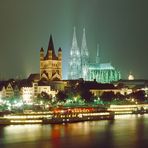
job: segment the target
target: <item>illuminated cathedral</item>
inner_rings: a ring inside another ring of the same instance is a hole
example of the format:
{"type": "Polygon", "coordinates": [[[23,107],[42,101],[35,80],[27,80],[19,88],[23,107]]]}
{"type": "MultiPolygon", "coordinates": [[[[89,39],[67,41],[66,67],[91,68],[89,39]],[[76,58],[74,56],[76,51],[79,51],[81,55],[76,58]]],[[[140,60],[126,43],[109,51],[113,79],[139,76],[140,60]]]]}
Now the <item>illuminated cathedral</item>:
{"type": "Polygon", "coordinates": [[[89,81],[93,81],[96,80],[97,82],[104,83],[109,83],[115,81],[117,81],[121,79],[121,75],[119,71],[114,68],[111,63],[101,63],[100,61],[99,48],[99,44],[97,47],[96,59],[95,63],[93,63],[89,62],[89,52],[87,46],[86,38],[85,29],[83,29],[83,35],[82,39],[81,50],[79,50],[79,49],[76,36],[76,31],[74,27],[73,39],[72,42],[72,46],[70,52],[70,57],[69,68],[68,79],[72,80],[82,78],[85,80],[89,81]]]}

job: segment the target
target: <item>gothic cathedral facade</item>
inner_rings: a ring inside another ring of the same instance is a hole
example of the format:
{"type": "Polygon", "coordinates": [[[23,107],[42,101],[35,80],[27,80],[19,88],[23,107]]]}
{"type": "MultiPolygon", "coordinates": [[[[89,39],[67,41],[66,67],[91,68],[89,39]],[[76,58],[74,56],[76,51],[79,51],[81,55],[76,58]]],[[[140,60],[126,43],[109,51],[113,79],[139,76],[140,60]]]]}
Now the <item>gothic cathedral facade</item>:
{"type": "Polygon", "coordinates": [[[83,34],[82,39],[81,50],[80,50],[77,42],[76,33],[76,29],[74,28],[73,38],[72,42],[72,46],[70,51],[70,55],[69,70],[68,79],[71,80],[82,78],[85,80],[92,81],[96,80],[97,82],[104,83],[109,83],[115,81],[117,81],[121,79],[121,75],[119,71],[114,68],[111,63],[102,63],[100,62],[99,49],[99,44],[97,47],[96,61],[92,63],[90,63],[89,58],[89,52],[87,47],[86,38],[85,29],[83,29],[83,34]]]}

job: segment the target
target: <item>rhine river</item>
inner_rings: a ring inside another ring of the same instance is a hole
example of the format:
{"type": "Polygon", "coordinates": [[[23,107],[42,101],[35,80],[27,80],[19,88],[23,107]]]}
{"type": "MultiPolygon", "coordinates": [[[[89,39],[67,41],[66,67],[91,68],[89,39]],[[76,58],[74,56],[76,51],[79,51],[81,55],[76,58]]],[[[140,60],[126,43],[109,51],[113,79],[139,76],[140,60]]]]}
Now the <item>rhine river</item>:
{"type": "Polygon", "coordinates": [[[115,117],[115,121],[94,121],[74,123],[67,124],[45,125],[20,125],[0,126],[0,148],[84,148],[140,148],[148,148],[148,114],[144,115],[135,115],[121,116],[115,117]]]}

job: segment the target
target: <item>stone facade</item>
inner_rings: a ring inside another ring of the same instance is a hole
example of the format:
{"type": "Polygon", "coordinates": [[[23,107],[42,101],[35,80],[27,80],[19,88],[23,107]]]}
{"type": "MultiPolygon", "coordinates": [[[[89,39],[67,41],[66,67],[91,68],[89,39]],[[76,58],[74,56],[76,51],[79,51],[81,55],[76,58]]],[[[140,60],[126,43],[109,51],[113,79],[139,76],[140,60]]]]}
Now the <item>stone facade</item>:
{"type": "Polygon", "coordinates": [[[57,57],[55,53],[54,46],[52,36],[50,36],[50,38],[47,51],[46,55],[44,57],[44,50],[45,49],[41,48],[40,53],[40,79],[50,80],[54,81],[55,80],[62,80],[62,51],[60,47],[58,51],[58,55],[57,57]]]}

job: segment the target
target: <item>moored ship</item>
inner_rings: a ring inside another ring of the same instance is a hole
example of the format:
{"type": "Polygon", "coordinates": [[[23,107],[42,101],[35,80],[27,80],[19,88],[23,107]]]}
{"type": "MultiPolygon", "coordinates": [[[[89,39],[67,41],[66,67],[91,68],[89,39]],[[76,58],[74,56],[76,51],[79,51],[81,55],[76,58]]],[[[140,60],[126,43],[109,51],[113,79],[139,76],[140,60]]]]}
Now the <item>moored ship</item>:
{"type": "Polygon", "coordinates": [[[46,118],[42,121],[45,123],[49,123],[53,124],[58,123],[67,123],[78,122],[87,121],[104,120],[113,120],[114,118],[114,113],[110,111],[102,110],[97,109],[99,108],[92,108],[89,107],[85,108],[70,108],[64,109],[66,108],[58,109],[53,110],[53,115],[51,119],[46,118]]]}
{"type": "Polygon", "coordinates": [[[11,114],[4,115],[0,117],[0,124],[3,125],[19,124],[39,124],[43,123],[43,119],[46,118],[50,118],[51,120],[52,116],[52,112],[51,111],[49,112],[30,112],[26,113],[25,111],[25,113],[11,114]]]}
{"type": "Polygon", "coordinates": [[[0,123],[1,125],[20,124],[58,124],[63,123],[80,122],[85,121],[104,120],[113,120],[114,118],[114,113],[110,111],[102,110],[95,108],[86,107],[84,108],[63,108],[53,109],[52,111],[48,112],[44,112],[36,113],[38,112],[33,113],[11,114],[2,116],[1,118],[0,116],[0,123]]]}

